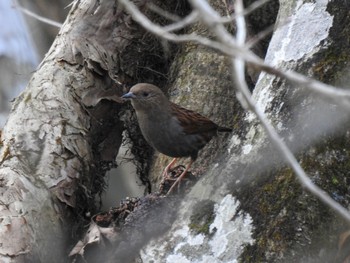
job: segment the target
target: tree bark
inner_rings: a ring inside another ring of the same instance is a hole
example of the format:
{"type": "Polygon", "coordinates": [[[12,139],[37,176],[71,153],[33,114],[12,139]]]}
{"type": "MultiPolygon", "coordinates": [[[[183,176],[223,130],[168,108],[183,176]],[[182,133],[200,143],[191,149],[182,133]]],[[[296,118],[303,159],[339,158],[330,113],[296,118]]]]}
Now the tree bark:
{"type": "MultiPolygon", "coordinates": [[[[227,262],[238,260],[242,262],[344,262],[349,254],[346,245],[348,241],[347,224],[327,206],[303,189],[290,168],[286,167],[281,155],[270,145],[270,141],[252,113],[238,116],[239,124],[230,141],[229,151],[223,156],[224,164],[216,166],[209,165],[209,169],[182,202],[176,219],[171,228],[167,233],[151,242],[142,250],[141,257],[144,261],[154,260],[156,262],[200,262],[204,261],[227,262]],[[339,238],[342,237],[341,246],[337,248],[339,238]]],[[[264,111],[270,121],[295,153],[312,180],[343,206],[348,207],[348,181],[347,177],[348,153],[348,108],[343,106],[336,101],[327,99],[316,93],[312,93],[304,87],[296,87],[278,77],[263,73],[253,91],[253,96],[260,110],[264,111]]],[[[280,1],[279,19],[267,52],[266,63],[284,70],[294,70],[329,84],[346,85],[348,50],[346,29],[349,22],[345,13],[338,7],[344,3],[340,1],[328,1],[312,3],[305,1],[280,1]]]]}
{"type": "MultiPolygon", "coordinates": [[[[65,262],[67,250],[72,244],[67,237],[76,235],[96,211],[95,198],[104,188],[103,174],[114,162],[115,156],[121,143],[124,127],[119,117],[122,107],[118,103],[100,100],[102,96],[114,94],[120,96],[129,86],[142,80],[159,84],[164,80],[162,73],[166,68],[167,62],[159,48],[156,56],[155,50],[159,47],[155,39],[130,20],[130,16],[123,12],[115,1],[85,1],[74,2],[68,17],[51,48],[30,81],[26,89],[13,103],[11,114],[2,133],[0,167],[1,197],[0,206],[1,216],[0,225],[0,261],[13,262],[65,262]],[[160,71],[153,73],[148,69],[159,67],[160,71]]],[[[141,164],[148,161],[142,159],[141,164]]]]}
{"type": "MultiPolygon", "coordinates": [[[[241,180],[250,181],[246,186],[238,188],[238,196],[242,203],[242,208],[254,218],[256,228],[254,234],[256,241],[254,245],[248,245],[241,258],[245,262],[343,262],[349,252],[347,246],[337,247],[340,236],[347,228],[347,224],[328,207],[304,190],[289,168],[280,166],[279,158],[273,158],[265,153],[262,157],[263,172],[256,174],[255,178],[241,180]]],[[[345,207],[348,207],[348,173],[346,168],[348,161],[348,107],[344,107],[339,101],[328,100],[304,87],[297,87],[276,77],[262,74],[253,94],[258,104],[262,108],[293,151],[313,182],[319,186],[330,196],[345,207]]],[[[347,71],[348,51],[347,38],[343,32],[350,20],[344,18],[344,13],[339,10],[340,1],[331,1],[312,3],[304,1],[298,6],[296,2],[280,1],[279,19],[272,39],[269,46],[266,62],[273,66],[287,70],[294,70],[329,84],[347,86],[343,79],[347,71]],[[288,18],[292,21],[285,23],[284,18],[288,18]]]]}

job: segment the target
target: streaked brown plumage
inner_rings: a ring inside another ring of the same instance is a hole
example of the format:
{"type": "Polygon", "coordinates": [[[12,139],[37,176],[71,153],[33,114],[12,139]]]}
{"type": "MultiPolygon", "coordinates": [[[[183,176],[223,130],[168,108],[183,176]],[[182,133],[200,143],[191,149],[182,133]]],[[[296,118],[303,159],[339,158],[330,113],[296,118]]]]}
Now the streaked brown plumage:
{"type": "Polygon", "coordinates": [[[151,84],[143,83],[139,83],[132,87],[129,92],[121,97],[125,99],[131,99],[131,103],[135,110],[141,131],[146,140],[153,148],[166,155],[174,158],[170,164],[165,168],[164,173],[166,175],[176,161],[176,158],[183,157],[191,157],[191,161],[183,172],[172,186],[168,192],[169,194],[187,172],[191,165],[196,159],[199,151],[219,132],[231,132],[232,129],[219,126],[207,118],[195,112],[179,106],[169,101],[163,92],[157,87],[151,84]]]}

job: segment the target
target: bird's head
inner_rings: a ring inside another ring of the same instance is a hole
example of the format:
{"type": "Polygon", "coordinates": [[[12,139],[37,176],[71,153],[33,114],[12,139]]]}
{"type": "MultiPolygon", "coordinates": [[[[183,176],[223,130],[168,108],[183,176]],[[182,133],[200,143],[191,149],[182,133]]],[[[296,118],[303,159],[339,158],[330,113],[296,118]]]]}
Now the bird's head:
{"type": "Polygon", "coordinates": [[[161,107],[168,103],[168,100],[163,92],[156,86],[151,84],[144,83],[140,83],[135,85],[130,89],[130,91],[122,96],[123,99],[130,99],[132,103],[132,104],[136,111],[141,110],[149,110],[156,107],[161,107]]]}

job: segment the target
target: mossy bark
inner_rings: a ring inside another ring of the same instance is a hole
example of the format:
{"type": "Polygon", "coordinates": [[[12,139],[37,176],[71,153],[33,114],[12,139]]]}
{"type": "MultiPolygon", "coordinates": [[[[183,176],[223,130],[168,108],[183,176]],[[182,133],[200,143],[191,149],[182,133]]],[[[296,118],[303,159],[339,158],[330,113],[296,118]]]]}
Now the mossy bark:
{"type": "MultiPolygon", "coordinates": [[[[348,229],[348,223],[335,214],[333,210],[323,204],[308,192],[304,190],[290,168],[284,167],[282,162],[277,162],[266,169],[247,180],[252,180],[243,188],[233,190],[242,202],[242,209],[253,216],[256,227],[254,235],[256,241],[253,245],[249,245],[241,257],[241,262],[343,262],[349,252],[347,246],[338,248],[338,242],[342,233],[348,229]]],[[[278,130],[295,154],[302,166],[315,184],[319,186],[332,198],[345,207],[349,207],[349,173],[347,168],[349,164],[349,124],[348,109],[338,105],[336,101],[326,100],[302,87],[297,87],[280,80],[272,80],[270,88],[274,95],[264,107],[272,122],[278,127],[279,122],[284,127],[278,130]]],[[[299,72],[327,83],[340,86],[348,86],[344,79],[348,70],[348,57],[349,51],[348,34],[344,33],[350,22],[345,12],[339,10],[340,1],[332,1],[325,5],[325,11],[333,20],[332,26],[329,30],[327,38],[320,42],[311,55],[306,55],[295,60],[281,62],[278,66],[287,69],[293,69],[299,72]]],[[[289,14],[293,16],[298,12],[294,3],[283,1],[279,15],[280,21],[289,14]]],[[[304,8],[309,4],[305,1],[304,8]]],[[[296,45],[295,49],[302,48],[296,45]]],[[[256,98],[260,95],[257,91],[256,98]]]]}

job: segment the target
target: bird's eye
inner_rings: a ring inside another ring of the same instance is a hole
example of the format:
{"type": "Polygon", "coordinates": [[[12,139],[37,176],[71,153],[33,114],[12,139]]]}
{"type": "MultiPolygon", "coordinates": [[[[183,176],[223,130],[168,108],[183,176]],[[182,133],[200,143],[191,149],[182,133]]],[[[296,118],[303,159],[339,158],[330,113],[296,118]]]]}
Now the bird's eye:
{"type": "Polygon", "coordinates": [[[144,97],[148,97],[149,95],[149,93],[147,92],[143,92],[142,95],[144,97]]]}

